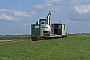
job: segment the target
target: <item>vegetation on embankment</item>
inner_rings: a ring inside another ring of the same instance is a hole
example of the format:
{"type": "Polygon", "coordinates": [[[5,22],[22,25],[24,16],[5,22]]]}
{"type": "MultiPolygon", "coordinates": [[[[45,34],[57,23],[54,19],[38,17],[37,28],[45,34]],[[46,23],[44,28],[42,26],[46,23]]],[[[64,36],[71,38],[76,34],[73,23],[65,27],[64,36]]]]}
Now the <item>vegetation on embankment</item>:
{"type": "Polygon", "coordinates": [[[70,35],[66,38],[55,39],[49,40],[45,40],[39,41],[41,40],[37,41],[32,41],[28,39],[24,40],[26,39],[19,40],[15,40],[11,42],[0,42],[0,60],[90,60],[90,35],[85,35],[81,34],[83,35],[70,35]]]}

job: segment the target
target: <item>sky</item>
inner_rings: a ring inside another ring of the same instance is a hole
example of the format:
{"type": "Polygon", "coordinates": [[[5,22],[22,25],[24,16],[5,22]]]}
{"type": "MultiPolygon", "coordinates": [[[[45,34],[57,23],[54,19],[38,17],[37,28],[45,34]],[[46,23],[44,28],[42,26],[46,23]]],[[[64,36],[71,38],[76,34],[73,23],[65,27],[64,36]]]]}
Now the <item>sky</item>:
{"type": "Polygon", "coordinates": [[[30,34],[31,32],[30,33],[31,27],[30,29],[31,24],[34,24],[37,20],[38,22],[40,18],[46,18],[47,15],[50,10],[52,14],[51,19],[51,23],[58,23],[60,21],[62,23],[66,24],[67,29],[65,30],[69,33],[90,33],[90,0],[0,0],[0,35],[4,35],[9,34],[7,35],[18,34],[30,34]]]}

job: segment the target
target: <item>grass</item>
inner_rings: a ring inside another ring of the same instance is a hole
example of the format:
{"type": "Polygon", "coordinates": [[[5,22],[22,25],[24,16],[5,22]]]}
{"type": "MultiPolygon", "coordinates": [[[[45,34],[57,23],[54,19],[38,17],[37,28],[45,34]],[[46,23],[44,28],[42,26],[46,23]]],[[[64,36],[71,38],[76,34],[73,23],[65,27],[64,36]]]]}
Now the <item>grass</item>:
{"type": "Polygon", "coordinates": [[[90,60],[90,35],[70,35],[66,38],[62,38],[58,39],[53,40],[55,39],[49,40],[38,41],[24,40],[16,40],[12,42],[0,42],[0,60],[90,60]]]}

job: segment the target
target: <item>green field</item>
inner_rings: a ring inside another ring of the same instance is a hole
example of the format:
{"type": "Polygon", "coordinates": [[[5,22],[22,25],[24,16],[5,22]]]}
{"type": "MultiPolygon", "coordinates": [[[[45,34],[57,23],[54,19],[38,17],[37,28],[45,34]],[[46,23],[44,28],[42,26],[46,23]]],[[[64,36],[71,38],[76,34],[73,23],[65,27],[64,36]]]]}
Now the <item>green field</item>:
{"type": "Polygon", "coordinates": [[[90,35],[70,35],[66,38],[54,39],[50,40],[36,41],[32,41],[28,39],[24,40],[26,39],[11,40],[13,41],[9,42],[11,41],[7,42],[0,42],[0,60],[90,60],[90,35]]]}

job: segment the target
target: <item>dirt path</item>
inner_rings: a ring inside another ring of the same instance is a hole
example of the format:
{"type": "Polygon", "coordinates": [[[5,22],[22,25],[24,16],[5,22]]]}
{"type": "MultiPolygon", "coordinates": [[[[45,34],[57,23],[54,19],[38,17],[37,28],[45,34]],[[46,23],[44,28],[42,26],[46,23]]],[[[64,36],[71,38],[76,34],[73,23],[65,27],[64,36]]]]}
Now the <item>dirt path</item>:
{"type": "Polygon", "coordinates": [[[0,40],[0,42],[13,42],[15,40],[0,40]]]}

